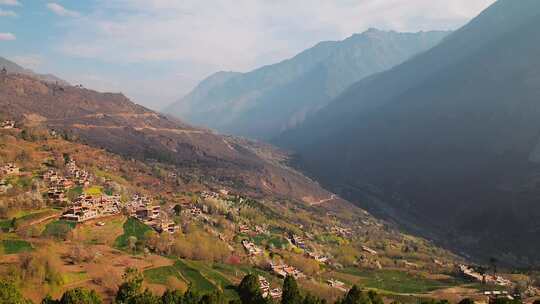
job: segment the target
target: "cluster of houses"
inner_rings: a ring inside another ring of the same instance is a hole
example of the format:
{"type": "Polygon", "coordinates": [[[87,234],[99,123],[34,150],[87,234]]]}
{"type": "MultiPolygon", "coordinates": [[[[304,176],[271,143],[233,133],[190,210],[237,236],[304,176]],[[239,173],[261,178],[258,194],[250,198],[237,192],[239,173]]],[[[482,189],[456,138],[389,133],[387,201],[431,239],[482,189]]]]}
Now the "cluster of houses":
{"type": "Polygon", "coordinates": [[[121,205],[119,196],[113,196],[101,195],[97,196],[85,195],[81,195],[69,205],[66,211],[65,210],[60,219],[77,222],[84,222],[88,220],[119,214],[121,209],[121,205]]]}
{"type": "Polygon", "coordinates": [[[269,296],[273,299],[277,299],[281,298],[282,294],[282,289],[278,288],[271,289],[270,283],[268,281],[265,277],[259,275],[258,278],[261,292],[263,297],[266,298],[269,296]]]}
{"type": "Polygon", "coordinates": [[[294,267],[286,264],[281,264],[277,265],[273,263],[271,263],[271,269],[274,274],[281,278],[285,278],[288,276],[292,276],[296,279],[300,279],[305,277],[305,276],[301,271],[294,267]]]}
{"type": "Polygon", "coordinates": [[[57,171],[51,169],[44,173],[42,177],[44,181],[48,184],[47,198],[51,204],[58,205],[63,205],[67,203],[67,199],[66,194],[67,190],[68,190],[74,186],[74,182],[60,175],[59,175],[57,171]]]}
{"type": "Polygon", "coordinates": [[[5,193],[14,186],[8,183],[6,179],[3,178],[12,175],[18,175],[20,174],[20,170],[16,165],[12,163],[8,163],[0,168],[0,193],[5,193]]]}
{"type": "Polygon", "coordinates": [[[20,169],[16,165],[12,163],[9,163],[1,167],[0,168],[0,176],[17,175],[20,173],[20,169]]]}
{"type": "Polygon", "coordinates": [[[139,220],[145,224],[151,227],[159,233],[166,232],[171,234],[176,232],[181,228],[173,221],[168,219],[166,215],[161,212],[161,206],[157,205],[153,205],[149,198],[141,195],[136,194],[129,203],[126,204],[125,208],[129,216],[133,217],[139,220]]]}
{"type": "Polygon", "coordinates": [[[91,174],[89,172],[79,168],[76,164],[74,160],[70,160],[66,165],[66,168],[70,177],[74,180],[76,184],[82,186],[87,186],[91,184],[92,178],[91,174]]]}
{"type": "Polygon", "coordinates": [[[327,263],[330,261],[329,257],[315,253],[309,250],[306,250],[305,252],[305,256],[309,258],[313,259],[320,263],[327,263]]]}
{"type": "Polygon", "coordinates": [[[241,241],[242,245],[250,257],[251,256],[257,256],[262,254],[263,252],[263,250],[254,244],[254,243],[247,240],[243,240],[241,241]]]}
{"type": "Polygon", "coordinates": [[[372,255],[376,255],[378,254],[377,251],[364,245],[362,246],[361,247],[363,251],[368,253],[372,255]]]}
{"type": "Polygon", "coordinates": [[[15,121],[13,120],[7,120],[0,122],[0,128],[5,129],[11,129],[15,128],[15,121]]]}
{"type": "Polygon", "coordinates": [[[292,235],[289,240],[291,243],[299,248],[303,249],[307,249],[307,246],[304,240],[301,236],[296,235],[292,235]]]}
{"type": "Polygon", "coordinates": [[[337,226],[333,226],[330,228],[330,232],[344,238],[351,238],[353,235],[353,230],[350,228],[345,228],[337,226]]]}
{"type": "Polygon", "coordinates": [[[489,283],[501,286],[511,286],[512,282],[509,280],[497,275],[491,275],[483,273],[478,272],[472,267],[463,264],[459,265],[459,269],[462,275],[472,280],[481,282],[485,283],[489,283]]]}

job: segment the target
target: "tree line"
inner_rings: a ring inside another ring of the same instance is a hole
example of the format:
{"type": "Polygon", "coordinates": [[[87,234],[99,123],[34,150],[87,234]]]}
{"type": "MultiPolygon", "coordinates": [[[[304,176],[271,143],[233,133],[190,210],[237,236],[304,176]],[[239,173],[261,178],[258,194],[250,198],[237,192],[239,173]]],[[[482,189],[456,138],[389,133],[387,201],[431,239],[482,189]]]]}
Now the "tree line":
{"type": "MultiPolygon", "coordinates": [[[[114,304],[327,304],[326,300],[312,295],[302,293],[294,277],[290,276],[286,277],[283,283],[281,300],[275,300],[270,297],[264,297],[260,289],[259,280],[257,276],[253,274],[246,275],[236,288],[238,299],[228,300],[221,292],[217,291],[202,295],[190,288],[184,293],[178,290],[167,290],[160,296],[154,294],[147,289],[143,289],[143,276],[136,268],[127,268],[122,278],[122,282],[113,301],[114,304]]],[[[40,304],[100,304],[104,302],[95,291],[80,287],[68,290],[58,299],[54,299],[50,296],[45,297],[40,304]]],[[[382,297],[373,290],[366,291],[355,285],[344,295],[333,304],[384,304],[382,297]]],[[[32,304],[33,302],[24,298],[18,289],[11,283],[4,281],[0,281],[0,303],[7,304],[32,304]]],[[[520,300],[511,300],[504,298],[498,298],[492,304],[521,304],[520,300]]],[[[422,300],[419,304],[450,304],[445,300],[422,300]]],[[[458,304],[474,304],[473,299],[464,299],[458,304]]],[[[401,304],[396,301],[391,304],[401,304]]],[[[540,300],[533,303],[540,304],[540,300]]]]}

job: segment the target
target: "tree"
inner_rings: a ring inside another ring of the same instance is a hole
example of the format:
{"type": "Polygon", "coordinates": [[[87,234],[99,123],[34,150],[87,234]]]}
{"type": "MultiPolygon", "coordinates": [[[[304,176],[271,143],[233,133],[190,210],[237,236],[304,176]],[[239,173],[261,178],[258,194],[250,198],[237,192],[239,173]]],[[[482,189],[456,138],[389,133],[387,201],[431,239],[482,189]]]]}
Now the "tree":
{"type": "Polygon", "coordinates": [[[371,299],[363,293],[361,289],[356,285],[354,285],[348,292],[344,298],[342,299],[341,304],[371,304],[371,299]]]}
{"type": "Polygon", "coordinates": [[[100,304],[103,302],[94,290],[89,290],[82,288],[74,288],[76,289],[71,289],[65,292],[61,298],[58,302],[58,304],[100,304]]]}
{"type": "Polygon", "coordinates": [[[285,279],[283,285],[283,290],[281,303],[284,304],[299,304],[302,302],[302,298],[296,281],[294,277],[289,275],[285,279]]]}
{"type": "Polygon", "coordinates": [[[163,294],[161,298],[161,303],[164,304],[176,304],[183,303],[183,293],[178,290],[170,291],[172,290],[166,290],[163,294]]]}
{"type": "Polygon", "coordinates": [[[248,274],[243,278],[238,287],[238,292],[240,299],[243,304],[248,304],[263,303],[263,298],[260,289],[258,278],[252,274],[248,274]]]}
{"type": "Polygon", "coordinates": [[[0,281],[0,303],[5,304],[31,304],[31,301],[28,300],[24,298],[18,289],[12,284],[4,281],[0,281]]]}
{"type": "Polygon", "coordinates": [[[147,288],[146,290],[141,293],[136,294],[136,295],[129,299],[126,303],[131,304],[161,304],[160,298],[151,293],[147,288]]]}
{"type": "Polygon", "coordinates": [[[183,301],[182,304],[198,304],[200,300],[200,297],[198,293],[189,288],[184,295],[183,301]]]}
{"type": "Polygon", "coordinates": [[[125,271],[123,278],[123,282],[120,286],[117,293],[116,298],[116,303],[120,303],[124,304],[131,303],[130,300],[135,298],[140,294],[142,290],[143,276],[136,268],[128,267],[125,271]]]}
{"type": "Polygon", "coordinates": [[[326,304],[326,301],[323,299],[321,299],[310,294],[309,294],[305,296],[303,302],[302,300],[302,304],[326,304]]]}
{"type": "Polygon", "coordinates": [[[176,216],[180,216],[182,209],[181,205],[180,204],[176,204],[173,208],[174,211],[176,216]]]}
{"type": "Polygon", "coordinates": [[[217,291],[212,293],[204,295],[199,302],[199,304],[221,304],[225,303],[223,295],[219,292],[218,293],[217,291]]]}
{"type": "Polygon", "coordinates": [[[461,300],[458,304],[474,304],[474,300],[473,300],[469,298],[465,298],[461,300]]]}
{"type": "Polygon", "coordinates": [[[369,290],[368,292],[368,296],[372,304],[384,304],[384,302],[381,296],[376,292],[372,290],[369,290]]]}

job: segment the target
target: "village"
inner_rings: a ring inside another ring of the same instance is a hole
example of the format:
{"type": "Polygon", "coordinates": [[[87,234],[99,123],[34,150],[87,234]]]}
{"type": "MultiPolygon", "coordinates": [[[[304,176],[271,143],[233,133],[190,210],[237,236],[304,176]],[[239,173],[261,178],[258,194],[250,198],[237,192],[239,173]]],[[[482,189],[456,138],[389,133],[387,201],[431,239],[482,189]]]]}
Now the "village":
{"type": "MultiPolygon", "coordinates": [[[[129,218],[143,224],[165,238],[170,245],[192,225],[202,228],[206,233],[227,244],[230,255],[239,257],[242,262],[265,272],[268,276],[258,276],[263,296],[277,299],[282,295],[278,282],[290,275],[303,284],[317,280],[336,292],[344,292],[353,285],[345,277],[339,274],[339,270],[355,268],[371,271],[393,271],[397,267],[416,273],[423,271],[425,264],[403,258],[393,261],[388,259],[385,248],[378,242],[358,242],[358,235],[366,235],[381,228],[381,224],[369,219],[362,218],[353,223],[339,220],[337,214],[331,211],[323,211],[330,223],[317,228],[295,220],[285,223],[271,223],[252,213],[265,211],[257,200],[224,188],[215,188],[169,196],[165,200],[149,191],[139,191],[117,192],[107,185],[112,183],[111,179],[96,176],[95,168],[84,165],[87,161],[77,161],[76,156],[63,155],[65,163],[58,167],[49,165],[45,158],[41,169],[31,172],[13,162],[0,163],[0,194],[9,193],[18,177],[36,178],[43,182],[44,187],[39,188],[48,205],[62,211],[58,216],[59,220],[102,229],[116,219],[129,218]],[[340,256],[340,251],[331,248],[345,246],[354,241],[358,250],[349,261],[340,256]]],[[[488,286],[500,286],[508,290],[513,289],[514,283],[500,275],[481,274],[473,268],[462,264],[459,268],[460,275],[488,286]]],[[[451,263],[441,258],[428,261],[435,267],[452,269],[451,263]]],[[[513,296],[509,291],[482,291],[482,295],[492,297],[513,296]]],[[[163,174],[168,181],[174,181],[179,177],[176,171],[163,174]]],[[[14,121],[2,125],[9,129],[16,126],[14,121]]],[[[399,245],[389,244],[389,248],[398,250],[399,245]]]]}

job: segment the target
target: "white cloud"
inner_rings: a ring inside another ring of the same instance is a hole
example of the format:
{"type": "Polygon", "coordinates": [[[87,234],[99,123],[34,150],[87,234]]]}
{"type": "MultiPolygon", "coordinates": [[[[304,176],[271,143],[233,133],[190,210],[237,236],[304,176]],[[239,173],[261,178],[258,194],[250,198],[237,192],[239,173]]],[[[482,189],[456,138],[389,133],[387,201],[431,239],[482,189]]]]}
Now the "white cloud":
{"type": "Polygon", "coordinates": [[[16,0],[0,0],[0,5],[16,6],[20,6],[22,4],[16,0]]]}
{"type": "Polygon", "coordinates": [[[7,41],[16,40],[16,36],[14,34],[10,33],[0,33],[0,41],[7,41]]]}
{"type": "MultiPolygon", "coordinates": [[[[176,74],[190,75],[190,79],[199,79],[219,70],[246,71],[265,64],[273,63],[291,56],[323,40],[338,40],[373,27],[389,30],[410,31],[441,29],[456,29],[496,0],[485,0],[297,0],[293,1],[279,0],[270,1],[264,0],[181,0],[98,0],[93,9],[83,16],[64,23],[66,32],[57,49],[68,56],[99,60],[111,66],[126,64],[144,67],[165,64],[169,70],[158,73],[169,73],[169,77],[161,83],[156,83],[156,87],[172,86],[180,97],[197,81],[171,76],[176,74]]],[[[142,89],[137,83],[144,77],[133,75],[131,80],[126,78],[124,84],[128,93],[156,100],[163,99],[162,90],[147,88],[142,89]]]]}
{"type": "Polygon", "coordinates": [[[57,15],[65,17],[78,17],[81,15],[76,11],[67,9],[59,4],[51,2],[47,4],[47,8],[51,11],[57,15]]]}
{"type": "Polygon", "coordinates": [[[4,10],[0,8],[0,17],[16,17],[17,15],[14,11],[6,10],[4,10]]]}
{"type": "Polygon", "coordinates": [[[26,68],[32,69],[36,69],[43,64],[43,57],[39,55],[35,54],[29,54],[27,55],[19,55],[11,57],[10,58],[11,60],[20,65],[26,68]]]}
{"type": "Polygon", "coordinates": [[[239,0],[232,3],[228,0],[201,1],[197,0],[178,1],[174,0],[100,0],[100,10],[71,24],[72,31],[63,45],[63,50],[70,55],[116,61],[129,62],[188,60],[227,69],[237,69],[244,70],[285,56],[289,56],[322,40],[329,39],[342,39],[354,33],[373,27],[403,31],[411,31],[454,28],[462,24],[494,0],[359,0],[323,1],[307,0],[289,1],[239,0]],[[268,54],[272,54],[271,58],[263,59],[268,54]]]}

